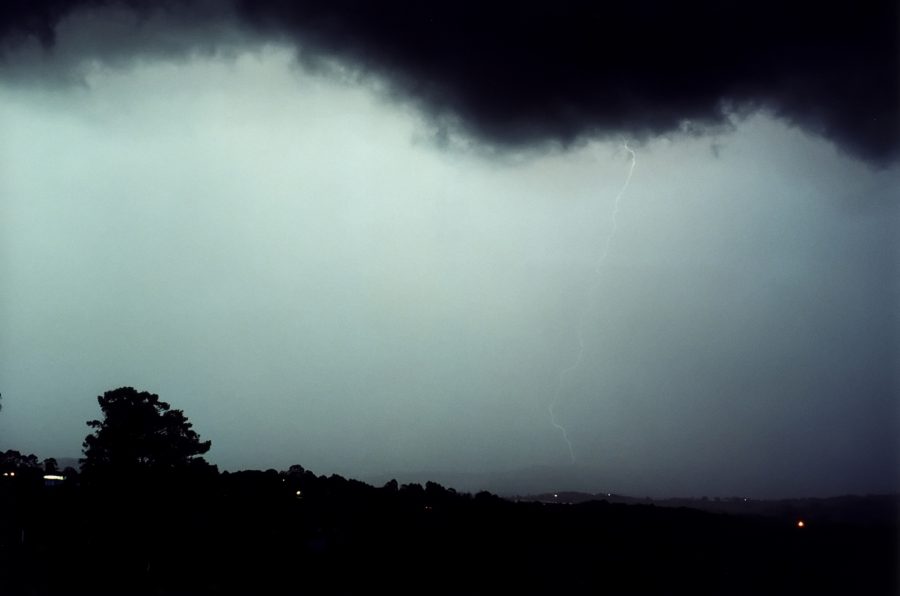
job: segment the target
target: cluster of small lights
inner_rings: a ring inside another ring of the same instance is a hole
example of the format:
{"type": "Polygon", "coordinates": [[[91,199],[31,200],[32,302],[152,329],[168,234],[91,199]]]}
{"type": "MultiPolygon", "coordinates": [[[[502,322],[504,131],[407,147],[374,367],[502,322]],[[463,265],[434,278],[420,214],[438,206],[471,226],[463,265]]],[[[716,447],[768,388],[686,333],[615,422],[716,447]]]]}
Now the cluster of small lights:
{"type": "Polygon", "coordinates": [[[4,472],[3,475],[5,477],[15,477],[15,472],[4,472]]]}

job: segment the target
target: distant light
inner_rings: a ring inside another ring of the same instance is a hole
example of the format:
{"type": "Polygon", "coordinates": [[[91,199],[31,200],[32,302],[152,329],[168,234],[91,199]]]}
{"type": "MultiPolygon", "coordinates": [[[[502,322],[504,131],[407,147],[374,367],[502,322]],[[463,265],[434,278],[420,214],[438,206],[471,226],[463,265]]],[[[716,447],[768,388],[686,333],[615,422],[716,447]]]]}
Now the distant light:
{"type": "Polygon", "coordinates": [[[607,493],[607,496],[610,497],[611,497],[611,493],[607,493]]]}
{"type": "Polygon", "coordinates": [[[558,498],[558,494],[554,493],[553,497],[556,498],[558,498]]]}
{"type": "Polygon", "coordinates": [[[42,476],[45,481],[46,480],[62,481],[65,480],[65,477],[61,475],[57,475],[50,474],[42,476]]]}
{"type": "Polygon", "coordinates": [[[797,525],[798,528],[802,528],[805,527],[805,522],[802,520],[798,520],[797,525]]]}
{"type": "Polygon", "coordinates": [[[295,494],[296,494],[297,497],[302,497],[302,492],[301,490],[297,490],[295,494]]]}
{"type": "Polygon", "coordinates": [[[15,472],[10,472],[9,475],[10,477],[14,477],[16,475],[15,472]]]}

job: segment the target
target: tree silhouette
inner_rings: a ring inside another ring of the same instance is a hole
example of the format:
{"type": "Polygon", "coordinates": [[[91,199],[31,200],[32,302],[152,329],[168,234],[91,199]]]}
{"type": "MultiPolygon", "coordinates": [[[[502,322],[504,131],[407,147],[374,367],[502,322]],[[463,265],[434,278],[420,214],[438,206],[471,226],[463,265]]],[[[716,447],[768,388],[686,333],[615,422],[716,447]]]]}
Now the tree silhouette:
{"type": "Polygon", "coordinates": [[[133,474],[137,473],[171,471],[197,464],[206,465],[205,461],[199,457],[210,449],[211,441],[202,442],[181,410],[172,409],[155,394],[137,391],[129,386],[106,392],[97,400],[104,415],[104,420],[91,420],[86,423],[96,431],[86,437],[83,444],[84,457],[81,461],[83,471],[88,474],[97,473],[133,474]]]}
{"type": "Polygon", "coordinates": [[[16,450],[11,449],[4,452],[0,452],[0,467],[4,471],[10,471],[19,472],[29,470],[36,470],[40,468],[39,459],[33,454],[23,454],[16,450]]]}

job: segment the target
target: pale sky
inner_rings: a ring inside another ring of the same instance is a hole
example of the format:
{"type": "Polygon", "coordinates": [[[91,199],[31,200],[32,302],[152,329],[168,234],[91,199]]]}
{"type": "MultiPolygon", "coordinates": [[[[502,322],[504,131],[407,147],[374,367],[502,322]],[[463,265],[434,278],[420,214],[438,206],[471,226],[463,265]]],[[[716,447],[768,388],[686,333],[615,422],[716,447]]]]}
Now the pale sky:
{"type": "Polygon", "coordinates": [[[0,447],[56,457],[79,457],[87,420],[100,416],[96,395],[122,385],[150,391],[185,412],[203,439],[213,440],[208,459],[223,469],[304,467],[361,478],[472,475],[471,483],[502,491],[508,482],[530,488],[608,490],[627,494],[797,496],[887,492],[900,490],[898,430],[900,165],[872,164],[764,109],[703,132],[597,136],[569,145],[497,149],[437,124],[414,103],[396,98],[379,80],[304,68],[288,45],[270,43],[178,57],[154,55],[125,63],[84,62],[70,81],[28,74],[61,67],[67,58],[20,53],[22,67],[0,80],[0,447]],[[548,413],[561,372],[579,352],[578,325],[585,344],[581,365],[564,377],[555,412],[572,442],[575,464],[548,413]],[[612,227],[613,202],[631,166],[622,139],[635,151],[637,167],[623,196],[607,259],[597,261],[612,227]]]}

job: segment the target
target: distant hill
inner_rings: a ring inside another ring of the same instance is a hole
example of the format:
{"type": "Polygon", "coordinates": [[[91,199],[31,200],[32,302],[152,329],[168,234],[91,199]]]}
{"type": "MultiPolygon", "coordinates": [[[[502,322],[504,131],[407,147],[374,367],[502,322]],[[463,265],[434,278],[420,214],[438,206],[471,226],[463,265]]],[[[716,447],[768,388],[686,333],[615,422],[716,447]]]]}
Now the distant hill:
{"type": "Polygon", "coordinates": [[[80,471],[80,465],[79,458],[67,457],[56,458],[59,470],[63,470],[70,467],[80,471]]]}
{"type": "Polygon", "coordinates": [[[446,486],[452,487],[458,491],[475,493],[484,490],[506,497],[525,494],[537,494],[552,488],[588,492],[597,490],[597,471],[589,468],[570,466],[531,466],[526,468],[497,472],[481,472],[427,471],[386,473],[364,477],[366,482],[379,486],[392,479],[402,483],[434,481],[446,486]]]}
{"type": "Polygon", "coordinates": [[[578,504],[593,501],[604,501],[621,504],[641,504],[668,507],[685,507],[715,513],[738,515],[755,515],[788,519],[802,519],[808,522],[850,523],[869,525],[900,524],[900,495],[868,495],[864,496],[850,495],[827,498],[815,498],[763,500],[740,497],[718,498],[674,498],[662,499],[640,498],[608,493],[559,492],[555,493],[543,493],[513,497],[516,501],[568,504],[578,504]]]}

